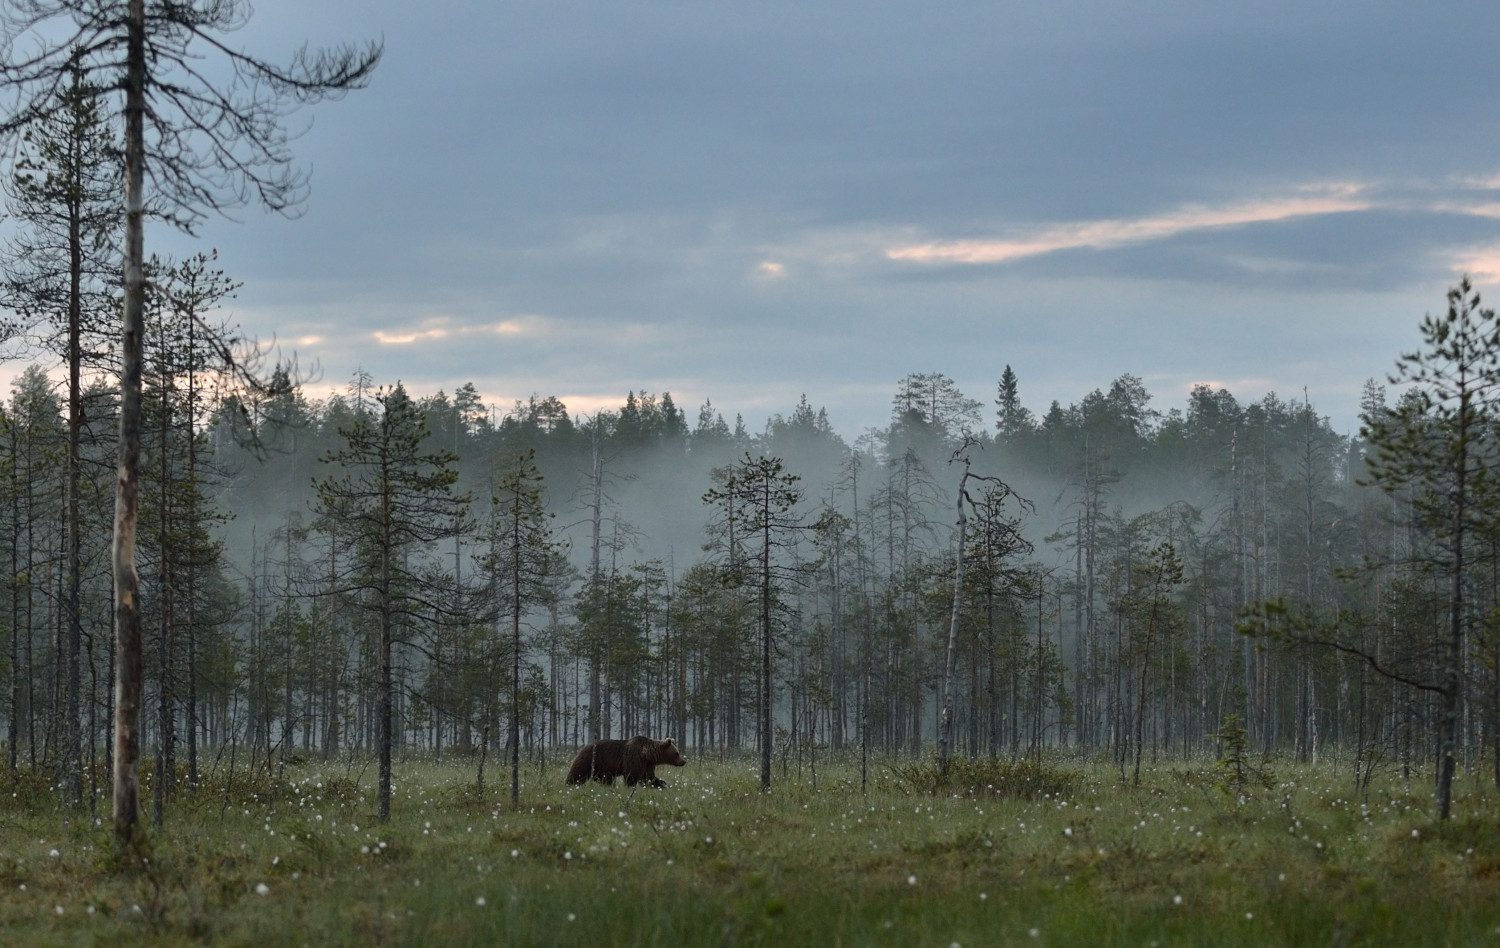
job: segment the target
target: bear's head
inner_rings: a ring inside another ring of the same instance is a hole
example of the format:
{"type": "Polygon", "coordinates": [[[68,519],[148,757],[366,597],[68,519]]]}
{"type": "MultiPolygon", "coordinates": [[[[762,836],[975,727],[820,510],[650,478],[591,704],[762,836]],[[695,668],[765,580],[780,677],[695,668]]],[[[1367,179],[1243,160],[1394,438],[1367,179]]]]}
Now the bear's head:
{"type": "Polygon", "coordinates": [[[681,767],[686,764],[686,759],[680,752],[672,738],[661,741],[656,741],[653,755],[655,763],[681,767]]]}

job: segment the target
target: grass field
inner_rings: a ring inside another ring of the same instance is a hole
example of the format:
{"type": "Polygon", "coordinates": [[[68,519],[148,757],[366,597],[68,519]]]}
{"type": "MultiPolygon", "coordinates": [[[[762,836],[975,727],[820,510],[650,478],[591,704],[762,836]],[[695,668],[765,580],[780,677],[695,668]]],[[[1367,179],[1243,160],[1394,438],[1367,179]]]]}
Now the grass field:
{"type": "Polygon", "coordinates": [[[1211,763],[1156,767],[1135,788],[1103,766],[1052,760],[1044,768],[965,766],[950,785],[934,791],[931,765],[872,765],[870,792],[860,794],[857,771],[847,762],[780,778],[772,794],[760,794],[752,761],[694,761],[685,769],[665,769],[665,790],[562,786],[566,760],[524,770],[521,808],[510,809],[504,774],[478,794],[472,762],[408,762],[398,767],[392,822],[375,825],[372,772],[359,765],[292,765],[278,778],[207,787],[173,805],[164,829],[153,833],[145,865],[124,866],[111,854],[108,824],[67,823],[42,788],[15,787],[0,807],[0,940],[13,944],[770,945],[1395,945],[1500,944],[1500,812],[1494,792],[1472,777],[1461,781],[1452,822],[1435,823],[1425,781],[1376,780],[1367,805],[1354,798],[1348,773],[1273,763],[1276,779],[1244,799],[1223,789],[1211,763]]]}

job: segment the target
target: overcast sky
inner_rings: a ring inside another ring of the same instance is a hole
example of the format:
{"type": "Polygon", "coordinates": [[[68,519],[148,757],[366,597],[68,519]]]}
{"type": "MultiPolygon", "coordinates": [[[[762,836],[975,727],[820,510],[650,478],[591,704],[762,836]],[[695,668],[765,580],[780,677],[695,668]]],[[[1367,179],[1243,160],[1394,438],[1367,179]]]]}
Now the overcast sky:
{"type": "Polygon", "coordinates": [[[257,0],[255,21],[231,41],[283,61],[296,44],[384,38],[385,57],[369,89],[304,112],[297,154],[313,171],[312,196],[297,221],[249,211],[204,225],[196,245],[155,228],[147,249],[178,254],[217,246],[225,270],[246,283],[232,310],[244,327],[319,369],[314,395],[343,385],[357,366],[422,394],[472,381],[490,403],[557,394],[576,412],[620,404],[627,390],[670,391],[692,419],[704,399],[756,429],[805,393],[847,437],[887,421],[896,380],[912,371],[943,371],[989,407],[1004,364],[1016,368],[1024,402],[1040,414],[1054,398],[1066,405],[1128,371],[1144,379],[1159,410],[1182,405],[1193,382],[1224,384],[1242,401],[1307,393],[1340,430],[1351,430],[1363,380],[1384,375],[1463,271],[1485,286],[1500,282],[1500,5],[1492,2],[993,2],[478,2],[387,0],[257,0]]]}

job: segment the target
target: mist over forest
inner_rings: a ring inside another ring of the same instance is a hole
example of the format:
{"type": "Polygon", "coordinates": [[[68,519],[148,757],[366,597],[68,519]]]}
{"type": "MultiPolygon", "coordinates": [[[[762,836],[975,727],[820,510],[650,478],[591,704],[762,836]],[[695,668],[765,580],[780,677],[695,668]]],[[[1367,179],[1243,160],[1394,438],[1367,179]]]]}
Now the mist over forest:
{"type": "MultiPolygon", "coordinates": [[[[45,5],[11,23],[42,52],[0,77],[17,97],[6,202],[15,230],[0,264],[0,330],[23,370],[0,417],[7,764],[57,774],[72,805],[94,800],[117,752],[117,844],[131,841],[140,749],[151,748],[158,819],[178,777],[196,788],[206,755],[245,754],[268,774],[296,757],[379,754],[378,818],[389,818],[392,755],[509,752],[515,803],[522,755],[637,734],[673,737],[698,753],[757,752],[762,790],[771,787],[773,760],[857,753],[863,775],[871,757],[1042,757],[1044,749],[1104,760],[1138,778],[1144,761],[1218,753],[1226,741],[1307,761],[1348,759],[1366,782],[1381,763],[1433,761],[1443,818],[1455,769],[1488,761],[1500,782],[1500,642],[1489,619],[1500,598],[1500,499],[1489,472],[1500,455],[1500,332],[1466,280],[1417,329],[1420,347],[1394,359],[1391,386],[1365,384],[1359,436],[1337,433],[1309,399],[1196,386],[1183,404],[1162,404],[1129,369],[1065,404],[1028,402],[1026,364],[994,364],[990,391],[964,392],[935,365],[892,380],[888,419],[873,430],[840,433],[807,397],[768,418],[746,418],[732,405],[678,405],[669,391],[626,391],[615,408],[582,414],[542,391],[487,405],[465,378],[436,393],[358,371],[339,395],[309,399],[293,366],[268,362],[228,317],[240,285],[209,252],[178,258],[144,255],[145,220],[192,229],[239,202],[292,211],[306,194],[281,123],[294,107],[363,88],[384,53],[378,41],[277,64],[236,55],[231,64],[264,80],[243,101],[218,95],[206,73],[165,81],[116,21],[75,24],[129,63],[58,47],[42,25],[77,8],[45,5]],[[174,105],[141,132],[148,88],[174,105]],[[114,102],[121,69],[131,77],[128,103],[114,102]]],[[[1335,199],[1117,222],[1027,244],[1022,255],[1354,210],[1355,187],[1335,199]]],[[[1022,245],[939,242],[885,250],[885,260],[1000,262],[1022,245]]],[[[181,67],[201,26],[171,4],[150,25],[181,67]]],[[[204,13],[207,30],[237,28],[249,8],[228,3],[204,13]]],[[[755,272],[778,281],[788,268],[766,259],[755,272]]]]}
{"type": "MultiPolygon", "coordinates": [[[[967,394],[940,372],[916,372],[893,383],[888,426],[846,437],[807,399],[757,423],[710,402],[684,409],[668,393],[628,392],[617,409],[575,415],[555,396],[486,405],[471,383],[427,395],[359,372],[339,395],[309,400],[282,366],[257,388],[221,388],[188,350],[148,354],[141,542],[144,606],[151,628],[148,736],[211,746],[242,740],[257,759],[371,746],[380,596],[392,634],[397,748],[435,753],[504,741],[514,701],[516,738],[527,750],[636,733],[672,734],[694,749],[860,747],[864,753],[919,754],[939,737],[950,631],[955,753],[1036,754],[1046,745],[1113,753],[1192,753],[1207,748],[1232,714],[1259,745],[1311,758],[1353,739],[1411,742],[1421,708],[1355,658],[1255,642],[1240,632],[1248,607],[1274,600],[1322,611],[1345,609],[1382,589],[1361,566],[1392,542],[1388,496],[1361,481],[1367,444],[1334,432],[1314,404],[1198,386],[1183,405],[1157,405],[1139,378],[1125,373],[1068,405],[1026,406],[1023,373],[1001,364],[993,392],[967,394]],[[954,625],[955,502],[968,459],[968,562],[954,625]],[[396,535],[373,530],[369,502],[383,491],[410,506],[396,535]],[[764,744],[758,649],[768,629],[772,739],[764,744]],[[785,490],[784,510],[753,510],[754,484],[785,490]],[[397,565],[382,594],[372,576],[382,543],[397,565]]],[[[40,361],[16,383],[8,410],[12,538],[13,752],[45,759],[55,741],[45,710],[56,683],[58,466],[65,411],[40,361]]],[[[101,379],[86,398],[89,530],[83,616],[89,647],[91,721],[107,721],[108,506],[112,393],[101,379]]],[[[1369,382],[1362,410],[1386,412],[1383,386],[1369,382]]],[[[156,308],[158,338],[169,339],[167,309],[156,308]]],[[[1413,661],[1427,659],[1420,642],[1404,639],[1413,661]]]]}
{"type": "MultiPolygon", "coordinates": [[[[1075,518],[1082,477],[1100,478],[1104,515],[1127,519],[1183,503],[1212,520],[1227,502],[1237,451],[1257,451],[1257,462],[1285,477],[1301,451],[1313,450],[1328,486],[1349,484],[1351,450],[1358,464],[1359,440],[1335,433],[1316,405],[1267,393],[1243,402],[1226,389],[1198,385],[1183,405],[1160,405],[1137,376],[1124,374],[1067,405],[1027,407],[1019,373],[1003,364],[994,390],[972,398],[941,372],[918,372],[893,382],[888,426],[851,435],[833,429],[825,410],[803,398],[785,411],[754,421],[709,399],[698,407],[678,407],[670,392],[628,392],[615,409],[573,414],[559,397],[534,395],[504,403],[484,403],[471,383],[434,393],[409,393],[423,417],[428,448],[454,452],[459,491],[482,501],[500,458],[535,450],[547,510],[575,568],[585,569],[590,558],[596,458],[602,472],[602,540],[617,568],[658,559],[678,573],[705,559],[711,513],[702,496],[715,485],[715,474],[749,455],[780,458],[797,483],[808,525],[828,505],[854,519],[855,499],[863,480],[862,517],[873,537],[872,496],[889,494],[892,477],[910,475],[913,497],[903,508],[916,524],[923,556],[940,556],[951,547],[958,468],[952,461],[967,434],[975,473],[1001,478],[1031,505],[1020,519],[1020,532],[1036,549],[1030,559],[1054,569],[1072,559],[1071,545],[1045,539],[1075,518]]],[[[234,563],[246,571],[253,533],[262,537],[314,512],[314,480],[329,476],[325,458],[340,445],[339,430],[362,412],[377,411],[376,395],[402,383],[361,373],[340,393],[319,401],[292,390],[253,406],[259,441],[236,443],[237,425],[227,425],[216,443],[224,473],[212,494],[232,518],[219,527],[234,563]]],[[[1383,405],[1383,385],[1367,382],[1367,398],[1383,405]]]]}

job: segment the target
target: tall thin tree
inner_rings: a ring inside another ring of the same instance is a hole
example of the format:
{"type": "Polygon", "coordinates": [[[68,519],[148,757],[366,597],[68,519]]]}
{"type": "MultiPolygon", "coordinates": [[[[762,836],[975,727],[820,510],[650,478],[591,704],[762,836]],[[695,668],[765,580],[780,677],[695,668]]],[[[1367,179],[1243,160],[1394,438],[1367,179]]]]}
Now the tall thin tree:
{"type": "Polygon", "coordinates": [[[359,571],[347,586],[362,591],[365,607],[378,618],[375,663],[377,749],[379,757],[377,816],[382,821],[389,819],[391,798],[393,725],[393,650],[403,617],[437,605],[424,599],[424,591],[430,589],[414,556],[426,544],[451,537],[463,521],[468,498],[453,493],[457,481],[456,456],[445,450],[428,451],[422,446],[429,433],[421,411],[400,384],[375,394],[376,413],[356,415],[351,427],[341,430],[345,445],[324,458],[335,469],[317,483],[319,515],[340,524],[340,533],[353,539],[359,546],[359,571]]]}
{"type": "Polygon", "coordinates": [[[777,620],[784,607],[784,586],[799,574],[797,565],[786,562],[789,549],[796,544],[804,522],[798,507],[803,497],[798,476],[785,472],[780,458],[747,455],[725,474],[721,485],[705,493],[704,502],[718,508],[720,517],[746,536],[751,561],[737,568],[731,561],[729,574],[733,582],[751,586],[757,606],[760,662],[758,714],[759,720],[760,790],[770,791],[773,732],[773,639],[777,620]]]}
{"type": "Polygon", "coordinates": [[[306,178],[294,171],[285,119],[292,108],[365,86],[382,53],[379,44],[311,53],[303,48],[285,68],[229,46],[222,37],[247,23],[252,9],[246,0],[11,0],[4,13],[0,86],[14,97],[0,124],[0,136],[12,136],[63,109],[57,92],[80,63],[85,76],[110,96],[124,127],[124,301],[121,334],[121,409],[113,552],[117,651],[114,824],[117,849],[131,847],[139,819],[139,783],[142,626],[135,552],[141,434],[141,400],[145,291],[144,223],[148,202],[145,183],[151,179],[151,209],[187,231],[208,214],[251,201],[282,212],[295,207],[306,191],[306,178]],[[224,57],[234,78],[213,82],[202,63],[204,52],[224,57]]]}
{"type": "Polygon", "coordinates": [[[1368,464],[1371,481],[1389,492],[1407,492],[1420,523],[1437,539],[1437,558],[1447,580],[1446,632],[1438,684],[1436,802],[1439,819],[1449,818],[1466,677],[1464,663],[1468,628],[1473,618],[1467,591],[1470,581],[1467,545],[1473,532],[1494,516],[1500,501],[1492,466],[1500,448],[1491,414],[1500,395],[1500,323],[1493,309],[1481,307],[1480,295],[1466,279],[1447,293],[1448,310],[1442,316],[1425,316],[1420,329],[1425,348],[1402,355],[1390,383],[1410,387],[1411,395],[1392,411],[1365,419],[1364,436],[1373,449],[1368,464]]]}
{"type": "Polygon", "coordinates": [[[502,597],[495,605],[497,618],[504,617],[509,623],[510,720],[508,737],[511,766],[511,804],[519,804],[520,774],[520,722],[522,710],[521,670],[523,658],[522,624],[526,612],[546,603],[552,591],[547,581],[557,556],[548,514],[542,496],[543,478],[535,462],[535,451],[529,449],[497,464],[491,504],[489,547],[482,566],[494,579],[490,586],[502,597]]]}

